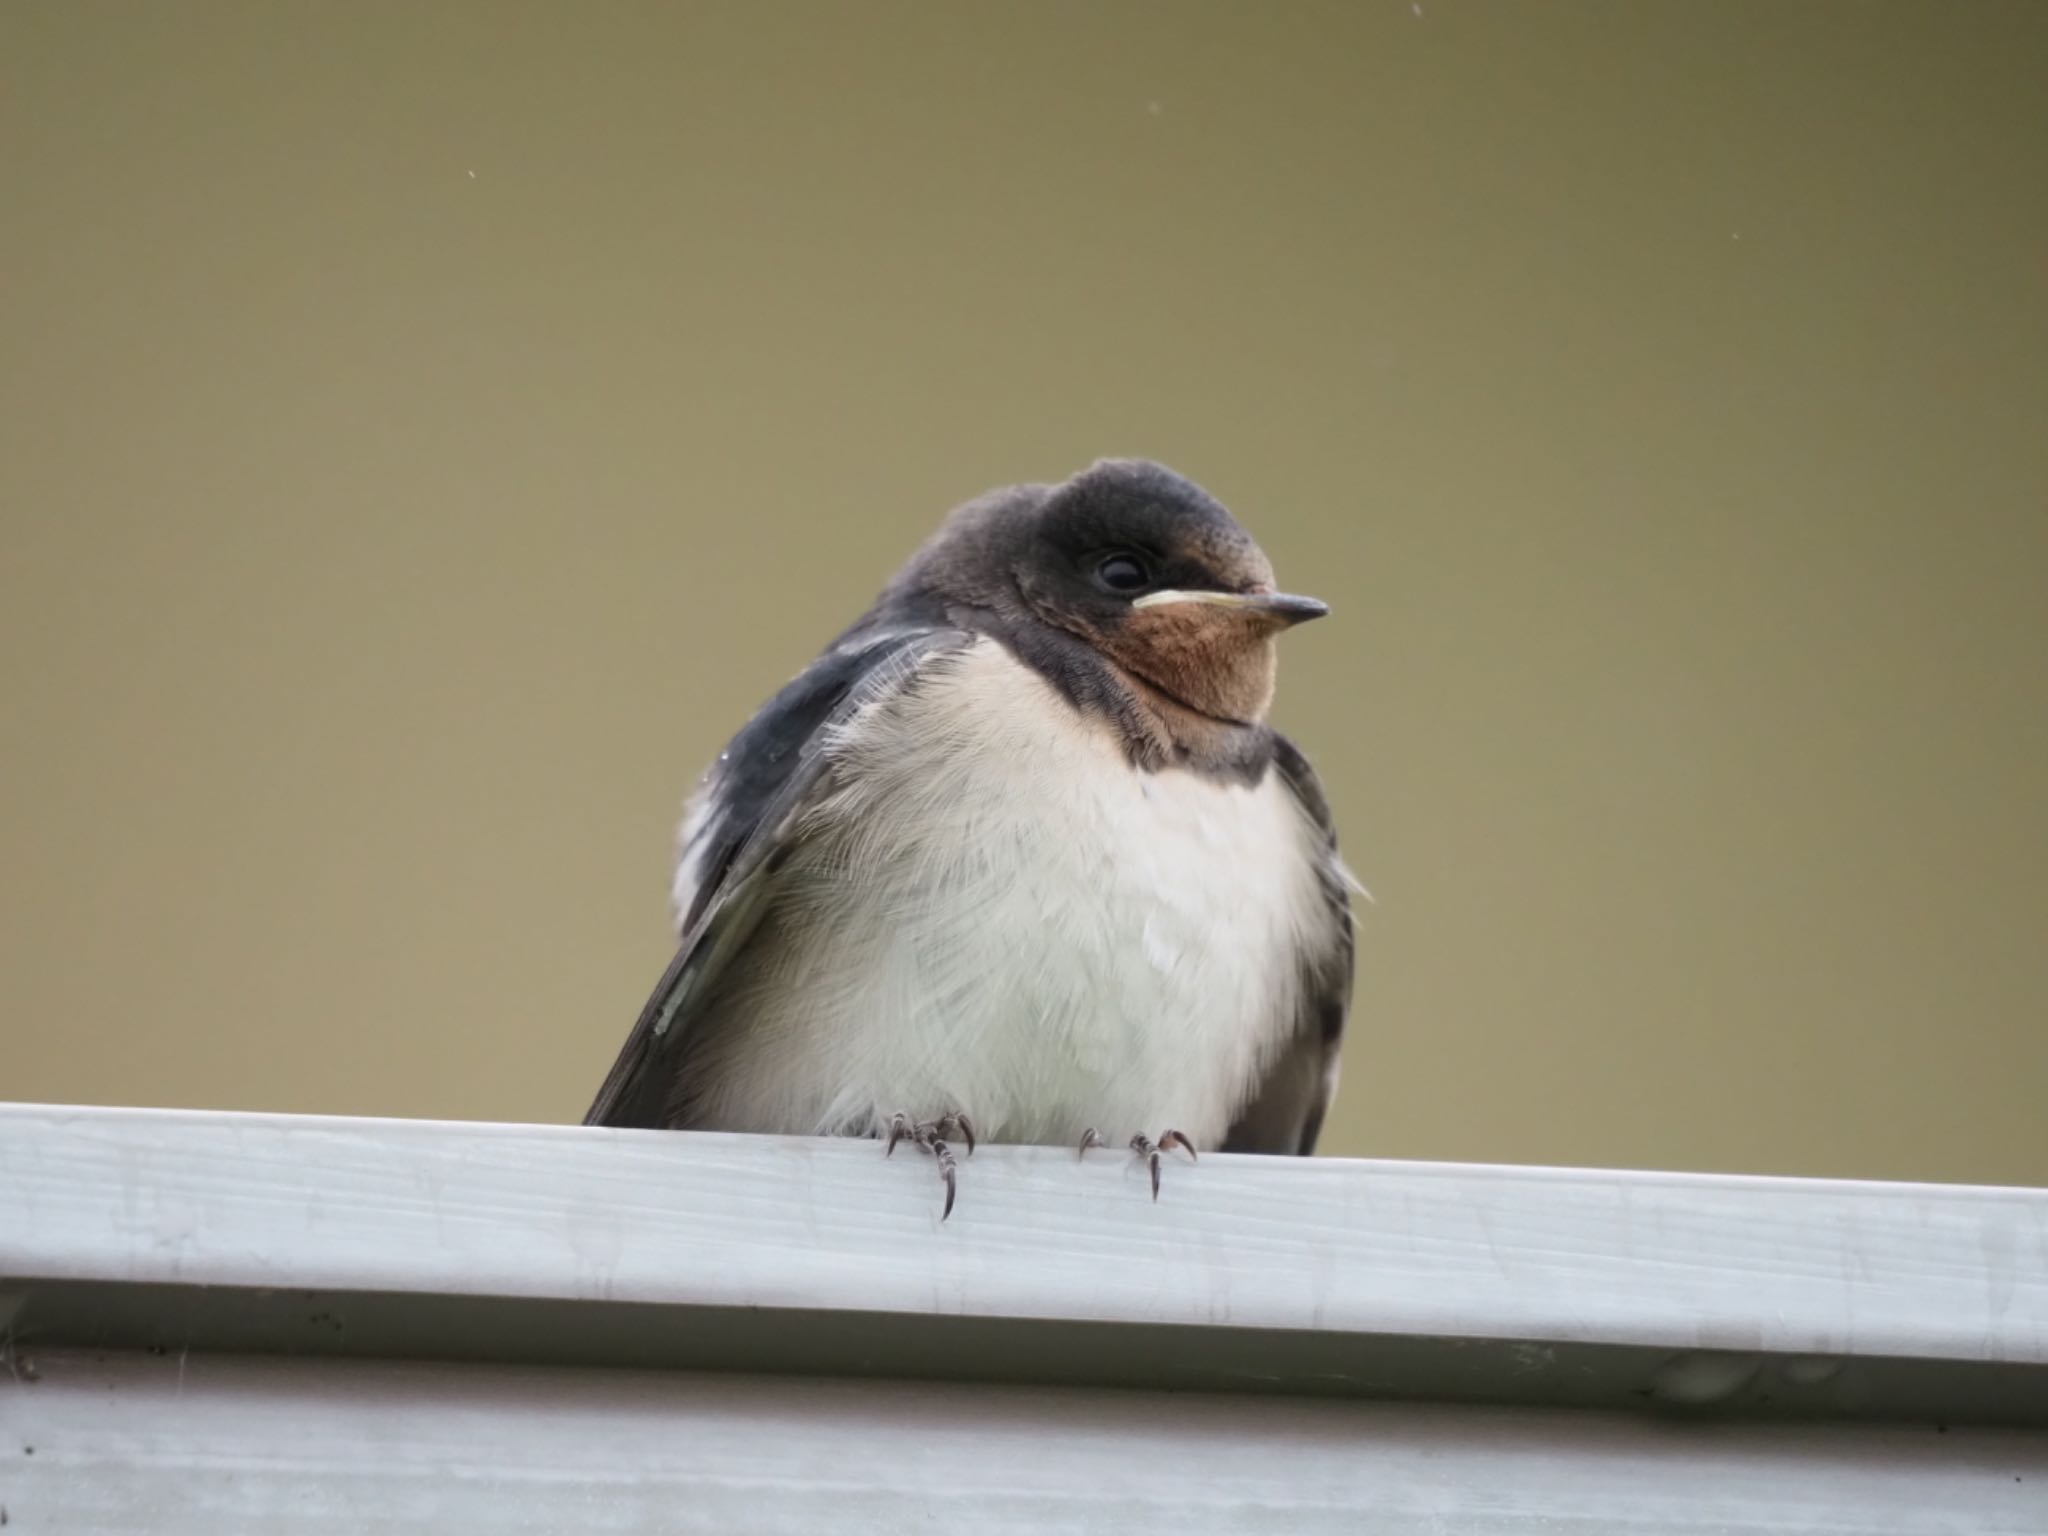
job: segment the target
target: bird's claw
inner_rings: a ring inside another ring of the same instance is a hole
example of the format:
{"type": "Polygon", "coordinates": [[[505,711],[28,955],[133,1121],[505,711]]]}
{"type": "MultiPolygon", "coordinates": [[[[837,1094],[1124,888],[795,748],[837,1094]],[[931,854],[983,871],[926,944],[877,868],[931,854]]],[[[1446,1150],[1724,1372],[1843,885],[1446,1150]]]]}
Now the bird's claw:
{"type": "MultiPolygon", "coordinates": [[[[1160,1191],[1162,1153],[1177,1147],[1186,1152],[1191,1162],[1198,1160],[1194,1145],[1187,1136],[1177,1130],[1167,1129],[1155,1140],[1141,1133],[1132,1137],[1129,1143],[1130,1149],[1148,1165],[1152,1198],[1156,1201],[1160,1191]]],[[[1099,1131],[1091,1127],[1083,1133],[1078,1154],[1084,1158],[1087,1150],[1105,1145],[1099,1131]]]]}
{"type": "Polygon", "coordinates": [[[1191,1141],[1180,1131],[1169,1129],[1161,1133],[1156,1143],[1142,1133],[1133,1136],[1129,1144],[1132,1151],[1148,1163],[1152,1199],[1156,1202],[1160,1190],[1162,1153],[1176,1146],[1186,1151],[1191,1161],[1197,1160],[1197,1155],[1191,1141]]]}
{"type": "Polygon", "coordinates": [[[899,1112],[891,1117],[884,1156],[891,1156],[899,1141],[909,1140],[933,1155],[946,1190],[941,1221],[950,1216],[957,1195],[957,1168],[955,1156],[945,1137],[956,1132],[965,1143],[969,1156],[976,1148],[976,1136],[972,1122],[965,1114],[955,1111],[929,1121],[912,1122],[906,1114],[899,1112]]]}

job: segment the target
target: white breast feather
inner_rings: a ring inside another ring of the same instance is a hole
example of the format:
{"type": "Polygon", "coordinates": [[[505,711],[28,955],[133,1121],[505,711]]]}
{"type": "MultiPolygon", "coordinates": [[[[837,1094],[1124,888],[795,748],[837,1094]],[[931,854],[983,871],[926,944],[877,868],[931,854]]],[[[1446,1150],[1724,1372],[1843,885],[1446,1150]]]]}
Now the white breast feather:
{"type": "Polygon", "coordinates": [[[827,1134],[868,1129],[900,1110],[920,1117],[961,1109],[989,1140],[1074,1144],[1089,1126],[1116,1140],[1174,1127],[1210,1147],[1219,1142],[1295,1022],[1303,956],[1329,940],[1313,858],[1318,835],[1275,772],[1248,788],[1185,772],[1137,773],[1105,726],[1081,715],[992,640],[930,663],[916,686],[850,720],[829,745],[834,792],[812,815],[777,883],[787,895],[739,960],[717,1006],[741,1012],[697,1066],[708,1091],[691,1123],[700,1127],[827,1134]]]}

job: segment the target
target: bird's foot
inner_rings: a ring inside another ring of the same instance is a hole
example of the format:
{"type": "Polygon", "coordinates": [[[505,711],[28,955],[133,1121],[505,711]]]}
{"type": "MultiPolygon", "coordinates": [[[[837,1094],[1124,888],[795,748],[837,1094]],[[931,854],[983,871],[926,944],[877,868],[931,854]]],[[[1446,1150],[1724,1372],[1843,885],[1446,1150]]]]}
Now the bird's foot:
{"type": "Polygon", "coordinates": [[[909,1140],[933,1155],[945,1187],[945,1196],[941,1220],[948,1218],[955,1202],[957,1172],[955,1156],[946,1138],[956,1133],[964,1140],[969,1156],[977,1143],[971,1119],[956,1110],[930,1121],[914,1122],[904,1113],[895,1113],[890,1120],[885,1156],[891,1155],[899,1141],[909,1140]]]}
{"type": "MultiPolygon", "coordinates": [[[[1162,1153],[1176,1147],[1185,1151],[1191,1162],[1198,1160],[1196,1151],[1190,1139],[1178,1130],[1167,1129],[1155,1140],[1141,1133],[1132,1137],[1129,1143],[1130,1150],[1148,1165],[1152,1197],[1156,1201],[1160,1190],[1162,1153]]],[[[1101,1135],[1092,1127],[1085,1131],[1080,1143],[1079,1153],[1083,1158],[1090,1149],[1104,1145],[1101,1135]]]]}

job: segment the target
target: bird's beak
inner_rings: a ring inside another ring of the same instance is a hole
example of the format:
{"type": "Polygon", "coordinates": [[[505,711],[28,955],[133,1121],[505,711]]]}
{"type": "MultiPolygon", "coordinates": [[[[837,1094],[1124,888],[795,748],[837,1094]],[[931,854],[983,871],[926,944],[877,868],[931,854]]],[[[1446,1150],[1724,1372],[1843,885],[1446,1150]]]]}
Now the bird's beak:
{"type": "Polygon", "coordinates": [[[1277,627],[1287,627],[1327,615],[1327,604],[1311,597],[1269,592],[1236,592],[1197,589],[1193,590],[1165,590],[1149,593],[1132,601],[1132,608],[1141,609],[1177,604],[1201,604],[1265,616],[1277,627]]]}

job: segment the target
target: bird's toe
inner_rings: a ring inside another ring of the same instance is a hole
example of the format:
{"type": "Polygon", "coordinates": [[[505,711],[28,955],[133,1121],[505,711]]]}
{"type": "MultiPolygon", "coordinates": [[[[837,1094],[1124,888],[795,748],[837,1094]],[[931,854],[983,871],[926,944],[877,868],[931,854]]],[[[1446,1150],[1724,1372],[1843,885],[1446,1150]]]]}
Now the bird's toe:
{"type": "Polygon", "coordinates": [[[953,1210],[957,1195],[957,1159],[947,1138],[956,1134],[964,1141],[970,1157],[976,1147],[976,1134],[971,1118],[958,1111],[950,1111],[933,1119],[917,1121],[900,1111],[890,1117],[884,1156],[892,1155],[897,1143],[908,1140],[932,1155],[945,1188],[941,1220],[947,1219],[953,1210]]]}

